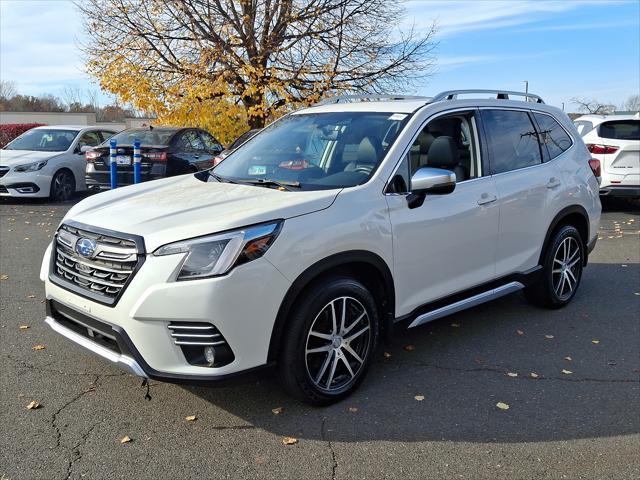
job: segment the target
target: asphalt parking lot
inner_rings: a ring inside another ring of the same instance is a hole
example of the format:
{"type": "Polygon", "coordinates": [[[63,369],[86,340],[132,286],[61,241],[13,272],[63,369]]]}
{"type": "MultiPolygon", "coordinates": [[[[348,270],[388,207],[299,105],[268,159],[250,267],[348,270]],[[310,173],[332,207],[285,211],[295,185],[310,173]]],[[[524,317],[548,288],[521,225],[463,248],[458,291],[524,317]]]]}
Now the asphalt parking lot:
{"type": "Polygon", "coordinates": [[[44,289],[38,278],[42,255],[59,221],[71,205],[0,200],[0,399],[0,479],[127,478],[252,478],[357,479],[361,478],[586,479],[640,479],[640,213],[625,202],[606,202],[598,241],[574,303],[561,311],[546,311],[528,305],[519,293],[395,336],[391,344],[383,347],[367,379],[352,398],[328,408],[312,408],[287,398],[272,378],[219,388],[188,387],[151,382],[151,401],[146,401],[138,379],[79,349],[44,325],[44,289]],[[283,437],[294,437],[298,443],[284,446],[283,437]],[[25,406],[35,399],[41,407],[29,410],[25,406]],[[498,401],[510,405],[507,411],[496,407],[498,401]]]}

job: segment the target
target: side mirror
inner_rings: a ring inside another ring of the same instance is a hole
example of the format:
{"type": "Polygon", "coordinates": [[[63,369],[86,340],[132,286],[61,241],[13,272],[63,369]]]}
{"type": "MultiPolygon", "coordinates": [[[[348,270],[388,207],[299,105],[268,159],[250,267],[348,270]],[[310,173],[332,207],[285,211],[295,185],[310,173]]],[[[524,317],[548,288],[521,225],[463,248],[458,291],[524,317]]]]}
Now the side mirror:
{"type": "Polygon", "coordinates": [[[453,193],[456,183],[456,176],[454,172],[445,169],[426,167],[422,167],[415,172],[411,179],[411,193],[407,199],[410,208],[415,208],[421,206],[427,194],[437,194],[439,195],[453,193]]]}
{"type": "Polygon", "coordinates": [[[92,150],[93,147],[92,147],[88,145],[82,145],[84,146],[80,147],[79,152],[80,153],[84,154],[85,153],[88,151],[92,150]]]}

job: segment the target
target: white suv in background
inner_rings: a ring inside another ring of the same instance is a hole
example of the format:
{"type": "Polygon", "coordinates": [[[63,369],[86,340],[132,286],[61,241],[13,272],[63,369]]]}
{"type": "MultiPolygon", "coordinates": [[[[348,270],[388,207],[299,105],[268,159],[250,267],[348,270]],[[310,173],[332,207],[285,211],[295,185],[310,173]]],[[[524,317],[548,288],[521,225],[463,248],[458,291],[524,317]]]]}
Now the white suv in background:
{"type": "Polygon", "coordinates": [[[282,117],[248,141],[212,170],[121,188],[84,199],[68,212],[46,252],[40,275],[46,285],[47,323],[65,337],[140,376],[174,382],[212,382],[276,365],[286,391],[312,404],[325,405],[347,396],[360,383],[373,359],[380,336],[399,323],[412,327],[522,289],[533,302],[552,308],[564,307],[575,296],[589,252],[594,248],[601,209],[596,179],[588,163],[591,157],[567,115],[533,95],[491,91],[496,99],[458,99],[458,95],[484,96],[487,91],[449,91],[434,97],[338,97],[282,117]],[[510,100],[520,94],[530,101],[510,100]]]}
{"type": "Polygon", "coordinates": [[[577,118],[574,122],[588,149],[594,159],[599,161],[600,165],[599,175],[600,179],[600,194],[610,196],[620,196],[640,198],[640,113],[633,116],[629,115],[587,115],[577,118]]]}
{"type": "Polygon", "coordinates": [[[39,197],[48,197],[55,201],[65,201],[70,199],[76,191],[86,191],[85,177],[86,163],[85,152],[88,148],[96,146],[114,135],[116,131],[110,128],[79,126],[44,126],[31,129],[20,135],[0,150],[0,196],[6,196],[30,198],[39,197]]]}

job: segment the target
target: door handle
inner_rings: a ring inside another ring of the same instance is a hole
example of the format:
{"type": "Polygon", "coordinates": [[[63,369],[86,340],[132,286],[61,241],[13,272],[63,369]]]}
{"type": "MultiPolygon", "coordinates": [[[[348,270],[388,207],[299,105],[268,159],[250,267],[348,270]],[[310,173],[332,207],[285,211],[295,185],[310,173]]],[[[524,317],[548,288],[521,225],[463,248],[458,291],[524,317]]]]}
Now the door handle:
{"type": "Polygon", "coordinates": [[[496,201],[497,197],[493,194],[483,193],[480,198],[477,202],[478,205],[483,205],[491,203],[496,201]]]}
{"type": "Polygon", "coordinates": [[[551,177],[546,185],[547,188],[554,188],[560,186],[561,182],[557,179],[555,177],[551,177]]]}

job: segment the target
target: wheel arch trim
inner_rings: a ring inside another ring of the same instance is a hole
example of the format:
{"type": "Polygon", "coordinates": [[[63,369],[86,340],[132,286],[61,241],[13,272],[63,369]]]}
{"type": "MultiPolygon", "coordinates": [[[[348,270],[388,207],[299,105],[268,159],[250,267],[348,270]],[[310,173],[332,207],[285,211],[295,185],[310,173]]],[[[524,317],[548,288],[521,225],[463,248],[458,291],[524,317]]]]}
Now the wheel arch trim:
{"type": "Polygon", "coordinates": [[[277,359],[278,353],[283,332],[290,312],[294,304],[295,299],[303,292],[304,288],[322,276],[330,273],[340,267],[352,264],[364,264],[374,268],[379,272],[384,282],[383,286],[387,297],[385,308],[386,312],[381,312],[382,329],[390,329],[395,315],[395,287],[391,270],[387,264],[378,254],[365,250],[352,250],[338,253],[325,258],[315,263],[302,272],[294,281],[289,288],[280,305],[272,331],[269,347],[267,361],[273,361],[277,359]]]}
{"type": "Polygon", "coordinates": [[[588,214],[585,208],[580,205],[571,205],[564,208],[558,212],[551,222],[546,232],[539,258],[538,263],[542,265],[543,258],[547,249],[553,233],[563,220],[572,215],[579,214],[583,219],[585,223],[587,232],[587,238],[583,238],[583,245],[585,253],[585,266],[587,259],[588,251],[587,246],[591,239],[589,238],[590,222],[588,214]]]}

